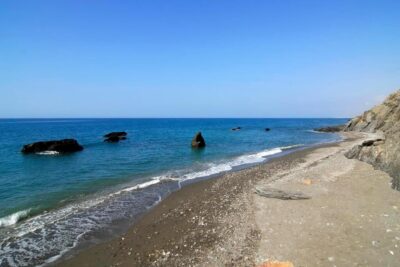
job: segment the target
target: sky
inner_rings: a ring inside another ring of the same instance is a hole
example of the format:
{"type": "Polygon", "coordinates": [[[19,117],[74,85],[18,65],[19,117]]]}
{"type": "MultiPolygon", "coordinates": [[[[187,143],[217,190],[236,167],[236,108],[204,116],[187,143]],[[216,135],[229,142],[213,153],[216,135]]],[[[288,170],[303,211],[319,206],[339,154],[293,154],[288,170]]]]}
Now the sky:
{"type": "Polygon", "coordinates": [[[129,117],[203,117],[249,117],[253,118],[296,117],[352,117],[380,102],[390,93],[400,88],[400,1],[353,1],[241,0],[178,1],[172,0],[112,1],[92,0],[43,1],[1,0],[0,5],[0,118],[129,117]]]}

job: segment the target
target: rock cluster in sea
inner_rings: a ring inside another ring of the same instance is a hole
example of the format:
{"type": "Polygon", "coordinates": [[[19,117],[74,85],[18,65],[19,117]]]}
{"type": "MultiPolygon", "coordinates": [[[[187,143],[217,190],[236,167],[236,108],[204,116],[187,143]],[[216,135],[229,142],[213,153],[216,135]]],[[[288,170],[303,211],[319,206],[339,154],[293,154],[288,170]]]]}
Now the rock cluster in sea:
{"type": "MultiPolygon", "coordinates": [[[[73,139],[65,139],[61,140],[42,141],[24,145],[21,151],[26,154],[32,153],[36,153],[52,151],[54,152],[63,153],[75,152],[83,150],[83,147],[79,144],[77,140],[73,139]]],[[[115,143],[127,139],[127,132],[111,132],[103,136],[105,142],[115,143]]],[[[198,132],[193,139],[191,145],[194,148],[204,148],[206,145],[206,143],[201,133],[202,132],[198,132]]],[[[232,128],[233,131],[238,131],[242,129],[241,127],[232,128]]],[[[270,128],[265,128],[264,131],[270,131],[270,128]]]]}
{"type": "Polygon", "coordinates": [[[75,152],[83,150],[83,147],[74,139],[62,139],[64,140],[44,141],[40,142],[36,142],[31,144],[24,145],[21,152],[27,154],[34,153],[38,153],[48,151],[52,151],[60,153],[64,153],[75,152]]]}
{"type": "Polygon", "coordinates": [[[354,118],[348,122],[343,131],[354,131],[376,133],[376,138],[365,142],[355,147],[345,155],[349,158],[355,158],[373,165],[373,166],[386,172],[393,177],[393,187],[400,190],[400,90],[392,94],[381,104],[365,112],[360,116],[354,118]]]}
{"type": "Polygon", "coordinates": [[[125,132],[112,132],[105,135],[104,136],[105,140],[103,141],[108,142],[119,142],[121,140],[126,140],[127,133],[125,132]]]}

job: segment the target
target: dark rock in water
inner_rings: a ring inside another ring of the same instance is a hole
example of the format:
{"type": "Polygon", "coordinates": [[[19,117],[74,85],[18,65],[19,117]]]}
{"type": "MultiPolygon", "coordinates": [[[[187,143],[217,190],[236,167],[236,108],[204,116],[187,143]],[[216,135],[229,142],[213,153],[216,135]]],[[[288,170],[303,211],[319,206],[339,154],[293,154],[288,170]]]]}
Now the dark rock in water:
{"type": "Polygon", "coordinates": [[[107,138],[103,141],[106,142],[119,142],[120,140],[124,140],[127,138],[125,137],[112,136],[107,138]]]}
{"type": "Polygon", "coordinates": [[[76,140],[72,139],[65,139],[63,140],[47,141],[37,142],[30,144],[24,145],[21,151],[21,152],[26,154],[33,153],[37,153],[47,151],[55,151],[61,153],[66,153],[75,152],[83,150],[83,148],[76,140]]]}
{"type": "Polygon", "coordinates": [[[191,144],[192,148],[202,148],[206,146],[205,140],[204,139],[201,133],[202,132],[198,132],[193,139],[191,144]]]}
{"type": "Polygon", "coordinates": [[[272,129],[268,128],[265,128],[265,131],[270,131],[272,129]]]}
{"type": "Polygon", "coordinates": [[[127,133],[125,132],[112,132],[105,135],[103,136],[107,139],[103,140],[106,142],[119,142],[121,140],[126,140],[127,133]]]}
{"type": "Polygon", "coordinates": [[[109,133],[103,136],[106,138],[113,137],[123,137],[125,136],[126,138],[127,134],[126,132],[112,132],[110,133],[109,133]]]}
{"type": "Polygon", "coordinates": [[[378,105],[359,116],[354,118],[348,122],[344,130],[345,131],[353,131],[375,133],[376,137],[372,140],[365,141],[360,145],[355,146],[345,154],[349,158],[354,158],[371,164],[376,168],[387,172],[393,179],[392,187],[400,190],[400,115],[400,89],[398,91],[390,95],[382,104],[378,105]]]}
{"type": "Polygon", "coordinates": [[[343,130],[345,126],[346,125],[338,125],[334,126],[323,127],[319,128],[313,130],[316,130],[314,131],[331,133],[334,132],[339,132],[343,130]]]}
{"type": "Polygon", "coordinates": [[[232,128],[232,131],[238,131],[242,129],[241,127],[235,127],[237,128],[232,128]]]}
{"type": "Polygon", "coordinates": [[[118,142],[122,140],[126,140],[127,138],[124,136],[112,136],[107,138],[103,141],[106,142],[108,142],[113,143],[118,142]]]}

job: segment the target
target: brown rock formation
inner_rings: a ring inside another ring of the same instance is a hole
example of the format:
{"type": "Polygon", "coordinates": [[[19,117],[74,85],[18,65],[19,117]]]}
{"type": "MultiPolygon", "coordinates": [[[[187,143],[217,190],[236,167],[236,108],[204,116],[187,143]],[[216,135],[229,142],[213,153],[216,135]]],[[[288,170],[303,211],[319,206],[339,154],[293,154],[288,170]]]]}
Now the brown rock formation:
{"type": "Polygon", "coordinates": [[[356,158],[360,160],[371,164],[376,168],[383,170],[393,177],[393,188],[400,190],[400,89],[398,91],[392,94],[381,104],[364,113],[364,114],[353,119],[346,125],[344,131],[354,131],[376,133],[377,137],[374,139],[363,142],[361,145],[355,147],[345,155],[349,158],[356,158]]]}
{"type": "Polygon", "coordinates": [[[345,126],[346,125],[337,125],[335,126],[330,126],[318,128],[314,129],[314,131],[330,133],[335,132],[339,132],[343,130],[345,126]]]}

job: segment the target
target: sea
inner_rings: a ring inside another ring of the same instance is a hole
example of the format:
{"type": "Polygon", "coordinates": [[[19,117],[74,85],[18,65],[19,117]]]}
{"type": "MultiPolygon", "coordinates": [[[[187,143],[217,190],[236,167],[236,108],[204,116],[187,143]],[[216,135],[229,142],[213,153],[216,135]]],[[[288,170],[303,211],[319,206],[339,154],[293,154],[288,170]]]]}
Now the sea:
{"type": "Polygon", "coordinates": [[[0,119],[0,266],[42,266],[55,261],[74,248],[87,246],[113,237],[125,231],[144,213],[156,205],[171,193],[188,184],[204,179],[210,179],[223,173],[237,170],[263,163],[274,157],[319,144],[340,141],[338,134],[314,132],[315,128],[346,123],[347,119],[0,119]],[[59,154],[53,151],[26,155],[20,152],[24,144],[46,140],[56,140],[74,137],[84,148],[82,152],[59,154]],[[103,135],[114,131],[127,131],[127,139],[116,143],[105,143],[103,135]],[[203,149],[191,149],[191,140],[199,130],[203,133],[207,146],[203,149]],[[241,127],[240,131],[231,131],[236,127],[241,127]]]}

